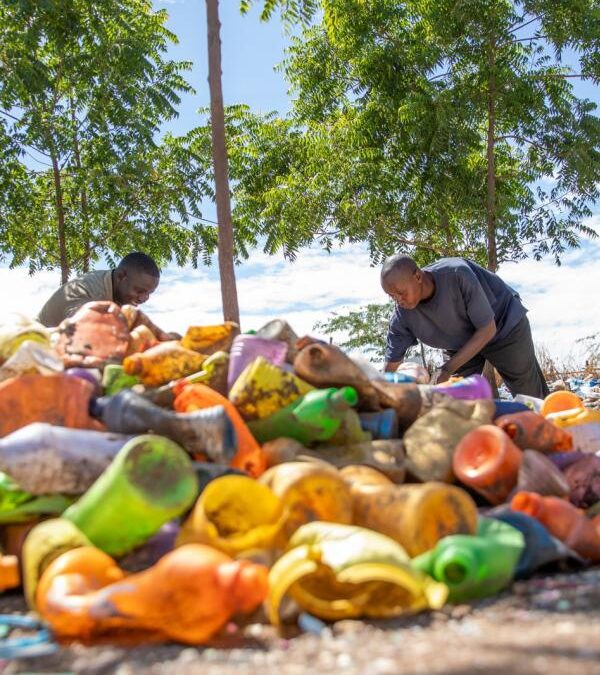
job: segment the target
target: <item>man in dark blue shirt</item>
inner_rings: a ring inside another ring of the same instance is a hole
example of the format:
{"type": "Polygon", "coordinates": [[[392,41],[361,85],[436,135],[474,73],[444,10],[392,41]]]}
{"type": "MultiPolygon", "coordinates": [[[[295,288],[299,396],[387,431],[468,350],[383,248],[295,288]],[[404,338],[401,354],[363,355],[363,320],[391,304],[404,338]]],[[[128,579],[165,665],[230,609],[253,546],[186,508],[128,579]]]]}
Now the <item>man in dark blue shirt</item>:
{"type": "Polygon", "coordinates": [[[535,355],[531,332],[525,309],[517,293],[496,275],[471,261],[461,258],[445,258],[420,269],[409,256],[397,255],[386,259],[381,274],[381,285],[397,305],[390,321],[387,343],[385,370],[394,372],[403,359],[406,351],[419,340],[432,347],[444,349],[447,359],[438,372],[437,382],[443,382],[453,374],[464,376],[482,372],[486,358],[498,371],[512,394],[525,394],[542,398],[550,393],[535,355]]]}

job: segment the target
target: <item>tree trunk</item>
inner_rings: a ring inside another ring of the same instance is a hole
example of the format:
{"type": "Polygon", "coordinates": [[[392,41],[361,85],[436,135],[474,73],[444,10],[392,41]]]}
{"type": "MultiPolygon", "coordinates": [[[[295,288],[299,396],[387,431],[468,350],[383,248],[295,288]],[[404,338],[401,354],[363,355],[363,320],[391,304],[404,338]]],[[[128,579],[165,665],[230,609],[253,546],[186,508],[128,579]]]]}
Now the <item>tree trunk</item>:
{"type": "Polygon", "coordinates": [[[496,61],[496,48],[495,39],[491,39],[488,49],[488,58],[489,75],[488,84],[488,117],[487,140],[487,230],[488,268],[495,273],[497,266],[496,223],[496,209],[497,205],[496,190],[495,147],[496,117],[496,79],[494,70],[496,61]]]}
{"type": "MultiPolygon", "coordinates": [[[[91,253],[91,245],[89,233],[88,212],[88,207],[87,192],[85,187],[81,187],[80,194],[81,213],[86,233],[84,244],[84,250],[82,262],[82,271],[85,273],[89,272],[91,253]]],[[[73,140],[74,146],[74,156],[79,178],[81,180],[82,167],[80,149],[78,139],[77,131],[75,131],[73,140]]],[[[75,130],[77,127],[77,119],[73,102],[71,99],[71,118],[75,130]]]]}
{"type": "Polygon", "coordinates": [[[234,263],[233,227],[231,213],[228,172],[228,161],[225,137],[225,125],[222,90],[221,49],[219,13],[218,0],[206,0],[207,16],[209,78],[211,109],[211,122],[212,144],[218,227],[218,255],[224,320],[240,322],[234,263]]]}
{"type": "MultiPolygon", "coordinates": [[[[487,251],[488,255],[487,266],[490,271],[496,272],[498,266],[497,255],[496,228],[497,204],[496,185],[495,148],[496,120],[496,79],[495,75],[496,55],[496,45],[495,38],[491,38],[488,48],[488,65],[489,69],[488,88],[488,116],[487,139],[487,202],[486,206],[487,222],[487,251]]],[[[498,388],[496,382],[496,373],[493,365],[486,360],[483,371],[483,375],[490,383],[494,399],[499,397],[498,388]]]]}
{"type": "Polygon", "coordinates": [[[61,271],[61,284],[65,284],[69,278],[70,271],[67,253],[66,244],[65,219],[60,169],[55,152],[51,150],[51,157],[53,172],[55,191],[55,197],[57,221],[59,248],[61,271]]]}

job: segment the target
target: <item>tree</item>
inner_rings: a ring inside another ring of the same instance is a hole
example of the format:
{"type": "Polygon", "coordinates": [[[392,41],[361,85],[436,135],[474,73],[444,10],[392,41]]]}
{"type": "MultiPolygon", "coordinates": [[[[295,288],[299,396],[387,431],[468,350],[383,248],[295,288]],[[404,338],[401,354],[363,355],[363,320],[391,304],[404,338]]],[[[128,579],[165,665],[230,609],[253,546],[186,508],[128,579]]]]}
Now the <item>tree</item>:
{"type": "Polygon", "coordinates": [[[208,49],[212,147],[218,224],[218,254],[224,319],[240,323],[234,263],[234,233],[231,212],[227,153],[225,133],[225,121],[222,88],[220,25],[218,7],[218,0],[206,0],[207,14],[208,49]]]}
{"type": "Polygon", "coordinates": [[[545,2],[475,0],[435,2],[384,0],[326,0],[322,20],[293,41],[284,68],[295,95],[293,111],[288,119],[267,118],[248,140],[268,153],[245,151],[257,158],[238,178],[234,193],[236,222],[257,223],[256,230],[266,235],[270,249],[281,248],[292,258],[300,247],[319,238],[327,248],[337,241],[367,241],[374,264],[398,249],[413,252],[422,263],[441,255],[467,255],[494,270],[500,262],[551,253],[558,262],[565,247],[578,245],[580,235],[596,236],[583,222],[598,198],[600,126],[593,103],[575,97],[571,83],[574,76],[598,79],[598,25],[592,0],[545,2]],[[582,66],[578,72],[560,62],[561,49],[574,49],[582,66]]]}
{"type": "Polygon", "coordinates": [[[206,157],[196,156],[182,140],[170,136],[158,141],[161,124],[174,117],[181,92],[192,91],[182,75],[191,64],[164,59],[164,54],[175,36],[165,29],[166,12],[153,12],[150,0],[50,0],[46,2],[5,1],[0,6],[0,109],[13,143],[18,146],[22,164],[30,175],[31,188],[26,201],[13,200],[0,240],[0,251],[16,265],[28,261],[31,271],[59,266],[63,283],[73,271],[85,271],[100,255],[119,256],[136,246],[154,255],[159,262],[207,259],[216,244],[215,232],[200,222],[201,197],[211,194],[206,157]]]}

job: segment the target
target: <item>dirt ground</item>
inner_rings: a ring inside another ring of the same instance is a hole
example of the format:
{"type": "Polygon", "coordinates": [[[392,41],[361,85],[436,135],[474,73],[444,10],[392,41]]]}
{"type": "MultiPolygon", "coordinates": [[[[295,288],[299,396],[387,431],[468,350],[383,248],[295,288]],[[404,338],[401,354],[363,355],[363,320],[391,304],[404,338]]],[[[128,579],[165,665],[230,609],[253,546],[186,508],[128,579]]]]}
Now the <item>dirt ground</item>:
{"type": "MultiPolygon", "coordinates": [[[[580,572],[541,577],[514,584],[511,591],[486,601],[446,608],[441,611],[386,622],[343,621],[331,626],[324,626],[318,622],[307,632],[294,637],[281,638],[271,627],[254,622],[237,631],[231,624],[225,635],[208,648],[194,648],[171,645],[128,648],[70,646],[51,656],[0,663],[1,675],[44,673],[103,675],[115,673],[119,675],[237,675],[321,673],[387,675],[417,673],[454,675],[459,673],[512,674],[591,675],[600,674],[600,567],[580,572]]],[[[0,612],[25,612],[24,604],[18,596],[7,596],[0,601],[0,612]]]]}

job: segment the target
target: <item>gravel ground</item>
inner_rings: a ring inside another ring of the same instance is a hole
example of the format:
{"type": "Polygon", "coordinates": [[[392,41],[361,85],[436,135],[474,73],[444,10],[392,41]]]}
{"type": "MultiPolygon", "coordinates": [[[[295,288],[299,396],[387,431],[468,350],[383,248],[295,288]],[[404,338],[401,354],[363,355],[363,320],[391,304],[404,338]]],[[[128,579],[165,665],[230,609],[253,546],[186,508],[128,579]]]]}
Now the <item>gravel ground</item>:
{"type": "MultiPolygon", "coordinates": [[[[555,675],[600,675],[600,567],[574,574],[563,574],[515,583],[511,591],[486,601],[446,608],[441,611],[386,622],[343,621],[326,628],[317,621],[313,631],[296,636],[281,637],[269,626],[254,622],[237,631],[231,624],[223,637],[209,647],[197,648],[168,645],[129,648],[72,646],[48,657],[0,663],[2,675],[42,673],[101,675],[112,673],[119,675],[255,675],[271,672],[286,675],[294,675],[308,672],[381,675],[418,673],[454,675],[459,673],[512,674],[539,673],[555,675]]],[[[25,612],[23,601],[15,595],[0,599],[0,612],[25,612]]]]}

